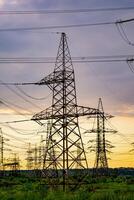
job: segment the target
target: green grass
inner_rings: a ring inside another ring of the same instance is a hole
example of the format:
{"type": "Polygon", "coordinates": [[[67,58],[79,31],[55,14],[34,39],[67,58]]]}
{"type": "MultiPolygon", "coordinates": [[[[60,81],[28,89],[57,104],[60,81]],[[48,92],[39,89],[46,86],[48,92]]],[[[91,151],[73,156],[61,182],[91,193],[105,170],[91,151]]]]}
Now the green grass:
{"type": "Polygon", "coordinates": [[[6,177],[0,179],[0,200],[134,200],[134,182],[133,178],[132,178],[128,180],[123,178],[122,180],[120,177],[118,179],[106,178],[96,178],[87,180],[88,184],[87,185],[83,185],[78,189],[74,191],[69,190],[65,192],[63,192],[61,188],[55,189],[49,188],[49,187],[45,185],[41,185],[39,180],[34,178],[14,177],[6,177]]]}

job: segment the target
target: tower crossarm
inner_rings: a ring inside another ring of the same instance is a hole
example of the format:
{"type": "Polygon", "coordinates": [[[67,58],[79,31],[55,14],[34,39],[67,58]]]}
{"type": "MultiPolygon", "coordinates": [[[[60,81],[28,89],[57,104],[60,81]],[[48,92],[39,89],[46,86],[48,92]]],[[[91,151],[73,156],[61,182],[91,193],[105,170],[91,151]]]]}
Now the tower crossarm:
{"type": "MultiPolygon", "coordinates": [[[[51,73],[47,76],[34,84],[38,85],[51,85],[59,83],[62,83],[63,81],[63,70],[58,70],[60,71],[55,71],[51,73]]],[[[66,79],[66,82],[73,81],[72,77],[71,74],[72,76],[72,71],[68,70],[66,70],[66,76],[64,78],[64,82],[66,79]]]]}
{"type": "MultiPolygon", "coordinates": [[[[74,117],[89,116],[89,118],[95,118],[97,114],[101,114],[99,110],[94,108],[87,107],[74,105],[72,107],[72,111],[70,111],[70,112],[66,114],[68,118],[69,117],[74,117]]],[[[56,111],[59,109],[55,108],[55,109],[52,107],[50,107],[48,108],[47,109],[40,112],[36,114],[32,117],[32,120],[43,120],[64,118],[65,116],[65,113],[64,116],[58,112],[56,111]]]]}
{"type": "Polygon", "coordinates": [[[78,117],[84,116],[88,116],[91,118],[97,117],[96,116],[99,112],[99,110],[94,108],[87,107],[81,106],[77,106],[77,113],[78,117]]]}

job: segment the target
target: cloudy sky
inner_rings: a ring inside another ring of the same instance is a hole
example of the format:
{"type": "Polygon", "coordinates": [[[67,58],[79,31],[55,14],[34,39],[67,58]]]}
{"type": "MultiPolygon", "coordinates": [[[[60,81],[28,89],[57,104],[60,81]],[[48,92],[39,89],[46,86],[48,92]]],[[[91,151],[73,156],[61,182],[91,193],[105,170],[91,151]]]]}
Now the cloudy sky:
{"type": "MultiPolygon", "coordinates": [[[[110,161],[111,166],[134,166],[134,161],[131,161],[133,156],[127,153],[131,148],[130,142],[134,142],[133,136],[134,132],[134,97],[133,93],[134,79],[134,75],[129,68],[126,62],[115,62],[111,63],[90,63],[80,64],[74,63],[76,81],[78,104],[93,107],[97,106],[98,97],[102,97],[105,111],[115,116],[111,123],[119,132],[116,136],[108,135],[107,137],[116,147],[110,161]],[[122,158],[125,162],[120,162],[122,158]]],[[[58,45],[60,39],[60,35],[55,32],[66,32],[69,46],[72,57],[79,56],[100,56],[123,55],[133,55],[134,50],[134,46],[130,45],[123,40],[119,33],[115,24],[114,25],[74,28],[44,30],[9,32],[11,31],[0,31],[0,58],[21,57],[38,57],[42,56],[47,57],[56,57],[58,45]]],[[[132,18],[134,17],[133,10],[124,10],[126,11],[96,12],[61,14],[27,15],[1,15],[0,22],[0,29],[4,29],[24,27],[46,26],[93,23],[100,22],[108,22],[132,18]]],[[[51,98],[51,94],[49,90],[46,86],[41,87],[29,86],[21,88],[28,94],[37,98],[46,97],[46,99],[41,101],[35,101],[25,96],[15,87],[8,88],[4,86],[0,86],[0,91],[1,95],[0,117],[1,122],[29,118],[34,114],[50,106],[51,98]],[[17,115],[18,112],[22,114],[27,116],[17,115]]],[[[134,6],[133,0],[88,0],[84,1],[78,0],[50,0],[0,0],[0,11],[37,10],[58,10],[90,8],[126,7],[134,6]]],[[[0,82],[14,82],[37,81],[44,77],[53,71],[54,64],[4,64],[0,63],[0,82]]],[[[132,43],[134,42],[134,23],[132,22],[123,25],[125,32],[132,43]]],[[[26,134],[35,129],[40,129],[39,125],[25,123],[20,125],[16,124],[12,126],[16,128],[26,129],[26,134]]],[[[12,130],[2,125],[2,130],[17,137],[23,137],[12,130]]],[[[88,129],[88,122],[83,120],[80,125],[88,129]]],[[[95,158],[87,156],[91,167],[94,159],[95,158]]]]}

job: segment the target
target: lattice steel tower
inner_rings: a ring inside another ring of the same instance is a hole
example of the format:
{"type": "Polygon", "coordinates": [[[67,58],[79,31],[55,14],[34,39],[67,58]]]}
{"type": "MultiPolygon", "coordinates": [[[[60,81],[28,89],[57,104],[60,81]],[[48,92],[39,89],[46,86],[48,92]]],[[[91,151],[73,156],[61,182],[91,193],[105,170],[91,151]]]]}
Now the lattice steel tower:
{"type": "Polygon", "coordinates": [[[47,85],[52,91],[53,95],[52,102],[52,106],[45,110],[33,116],[32,120],[36,120],[39,124],[43,125],[45,120],[49,120],[48,128],[47,145],[46,153],[44,163],[44,172],[49,171],[49,176],[54,168],[58,171],[54,174],[60,173],[58,172],[61,171],[56,169],[62,169],[63,183],[64,189],[67,182],[67,180],[70,174],[70,169],[77,167],[81,169],[87,169],[88,166],[85,153],[81,135],[79,126],[78,117],[87,115],[91,117],[95,117],[98,112],[98,109],[90,108],[77,105],[74,71],[70,54],[67,42],[66,34],[62,32],[57,56],[55,66],[54,72],[35,84],[42,85],[47,85]],[[77,151],[79,154],[74,153],[77,151]],[[54,156],[51,154],[54,153],[54,156]]]}
{"type": "Polygon", "coordinates": [[[27,170],[31,170],[33,167],[33,162],[34,158],[33,160],[33,154],[32,156],[33,152],[33,149],[31,149],[31,143],[28,143],[27,157],[26,159],[27,161],[27,170]]]}
{"type": "Polygon", "coordinates": [[[4,154],[3,156],[4,152],[4,140],[2,130],[0,127],[0,166],[3,170],[3,166],[4,162],[3,163],[4,159],[4,154]]]}
{"type": "Polygon", "coordinates": [[[97,115],[97,129],[93,132],[97,132],[96,145],[96,157],[94,167],[94,175],[107,175],[108,173],[108,166],[107,151],[107,145],[105,137],[105,133],[116,133],[116,131],[111,129],[107,129],[106,126],[106,120],[107,120],[113,116],[109,115],[105,115],[101,98],[99,98],[98,106],[98,110],[101,112],[98,114],[97,115]]]}

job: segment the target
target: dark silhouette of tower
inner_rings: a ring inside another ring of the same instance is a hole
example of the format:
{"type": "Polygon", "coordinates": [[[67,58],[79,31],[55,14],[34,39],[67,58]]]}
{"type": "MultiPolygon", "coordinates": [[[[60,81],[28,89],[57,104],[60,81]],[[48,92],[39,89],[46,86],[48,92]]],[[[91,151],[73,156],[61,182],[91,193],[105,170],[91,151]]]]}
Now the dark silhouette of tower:
{"type": "Polygon", "coordinates": [[[42,85],[46,85],[52,90],[53,94],[52,102],[52,106],[41,112],[33,116],[32,120],[36,120],[39,124],[43,125],[45,120],[49,120],[48,128],[48,132],[46,146],[46,151],[44,159],[44,171],[45,175],[49,171],[48,175],[53,177],[53,174],[58,174],[59,177],[62,170],[63,185],[63,189],[65,189],[65,185],[68,184],[68,180],[71,175],[71,169],[75,169],[76,165],[80,168],[85,172],[88,166],[87,162],[84,148],[80,131],[78,117],[86,115],[92,117],[96,117],[97,113],[98,113],[98,109],[91,108],[77,105],[75,79],[74,71],[65,33],[62,33],[57,55],[54,72],[52,73],[35,84],[42,85]],[[78,154],[74,153],[77,151],[81,153],[78,154]],[[55,154],[55,149],[59,152],[55,154]],[[55,170],[55,173],[52,172],[55,170]]]}
{"type": "Polygon", "coordinates": [[[108,149],[106,148],[114,147],[108,143],[105,138],[105,133],[111,132],[116,133],[116,131],[111,129],[107,129],[106,126],[106,120],[107,120],[113,116],[108,115],[106,117],[105,115],[101,98],[99,98],[98,106],[98,110],[101,112],[98,114],[97,115],[97,129],[93,131],[96,132],[97,132],[96,145],[96,157],[94,167],[94,175],[107,175],[108,173],[108,164],[107,153],[108,149]]]}
{"type": "Polygon", "coordinates": [[[10,167],[11,170],[13,175],[17,175],[19,172],[20,168],[20,164],[19,155],[18,157],[16,153],[13,153],[13,156],[11,160],[11,163],[9,163],[10,167]]]}
{"type": "Polygon", "coordinates": [[[5,161],[4,156],[4,152],[7,151],[11,151],[11,149],[7,148],[5,148],[4,144],[6,145],[8,145],[4,143],[6,142],[4,141],[9,141],[9,139],[5,138],[3,135],[2,129],[0,127],[0,170],[2,170],[1,173],[1,175],[4,175],[5,164],[4,161],[5,161]]]}
{"type": "Polygon", "coordinates": [[[0,127],[0,165],[3,170],[4,158],[4,154],[3,156],[4,152],[4,140],[2,132],[2,130],[0,127]]]}
{"type": "Polygon", "coordinates": [[[27,156],[26,161],[27,159],[27,169],[30,170],[33,168],[33,159],[34,161],[33,157],[32,153],[33,155],[33,150],[31,148],[31,143],[28,144],[27,156]]]}
{"type": "Polygon", "coordinates": [[[36,144],[35,147],[33,151],[34,153],[34,168],[35,170],[38,169],[38,149],[36,144]]]}
{"type": "Polygon", "coordinates": [[[38,169],[41,169],[42,167],[43,162],[41,161],[43,161],[44,151],[44,145],[43,141],[44,143],[43,136],[42,134],[41,137],[41,138],[38,150],[38,169]]]}

